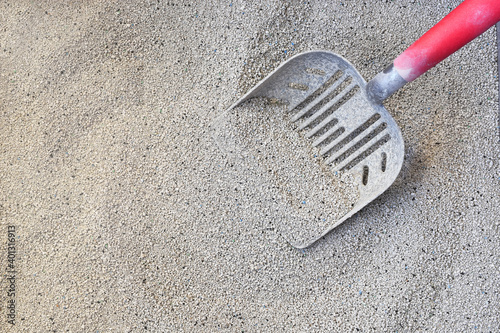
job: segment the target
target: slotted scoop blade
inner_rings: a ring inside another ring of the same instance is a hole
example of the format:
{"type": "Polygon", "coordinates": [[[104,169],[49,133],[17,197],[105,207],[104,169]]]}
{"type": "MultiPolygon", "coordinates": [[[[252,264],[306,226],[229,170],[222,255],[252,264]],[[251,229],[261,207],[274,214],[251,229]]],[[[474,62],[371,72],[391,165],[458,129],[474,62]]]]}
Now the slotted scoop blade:
{"type": "Polygon", "coordinates": [[[351,174],[359,189],[359,199],[351,205],[352,209],[338,220],[328,222],[328,227],[302,240],[289,240],[292,245],[298,248],[304,248],[309,246],[369,203],[382,193],[394,182],[402,166],[404,155],[404,145],[400,130],[391,116],[381,103],[371,102],[366,93],[366,82],[349,62],[336,54],[326,51],[313,51],[297,55],[282,64],[233,105],[229,110],[254,97],[261,97],[277,99],[285,102],[291,114],[290,121],[295,122],[311,146],[320,148],[320,152],[324,157],[323,161],[331,171],[351,174]]]}

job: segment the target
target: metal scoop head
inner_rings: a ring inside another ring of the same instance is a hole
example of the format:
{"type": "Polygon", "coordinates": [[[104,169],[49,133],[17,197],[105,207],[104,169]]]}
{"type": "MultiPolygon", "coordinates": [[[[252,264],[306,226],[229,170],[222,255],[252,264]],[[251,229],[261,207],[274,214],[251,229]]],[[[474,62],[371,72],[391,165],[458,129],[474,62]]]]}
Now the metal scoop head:
{"type": "Polygon", "coordinates": [[[281,100],[287,103],[287,107],[291,114],[290,121],[295,122],[311,145],[320,149],[324,161],[332,172],[350,173],[359,187],[359,200],[352,204],[352,209],[337,221],[329,221],[328,227],[314,237],[292,245],[298,248],[304,248],[309,246],[369,203],[382,193],[394,182],[402,166],[404,155],[404,145],[401,133],[395,121],[381,103],[370,97],[366,90],[366,82],[349,62],[340,56],[327,51],[313,51],[297,55],[282,64],[233,105],[231,109],[254,97],[263,97],[281,100]]]}

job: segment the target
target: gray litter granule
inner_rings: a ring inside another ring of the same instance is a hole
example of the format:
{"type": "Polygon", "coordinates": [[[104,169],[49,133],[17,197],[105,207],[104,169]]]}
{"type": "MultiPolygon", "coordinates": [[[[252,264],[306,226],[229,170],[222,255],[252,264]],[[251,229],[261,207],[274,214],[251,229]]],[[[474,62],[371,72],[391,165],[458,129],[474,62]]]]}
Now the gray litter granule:
{"type": "Polygon", "coordinates": [[[284,105],[262,98],[255,98],[224,113],[217,122],[218,132],[217,140],[220,148],[229,153],[234,154],[258,166],[265,191],[274,191],[281,205],[274,217],[281,234],[294,246],[302,247],[321,237],[333,224],[350,211],[359,199],[359,189],[351,175],[343,173],[332,173],[319,154],[319,149],[312,146],[289,120],[289,116],[284,105]]]}

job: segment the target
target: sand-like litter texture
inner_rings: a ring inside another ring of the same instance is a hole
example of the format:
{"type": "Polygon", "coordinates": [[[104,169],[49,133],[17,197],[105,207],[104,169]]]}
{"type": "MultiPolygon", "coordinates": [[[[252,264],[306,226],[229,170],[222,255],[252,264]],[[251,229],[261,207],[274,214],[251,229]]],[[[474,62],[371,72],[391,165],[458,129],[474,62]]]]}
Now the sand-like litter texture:
{"type": "Polygon", "coordinates": [[[263,184],[270,190],[274,191],[279,203],[278,213],[274,218],[279,231],[293,246],[302,247],[309,245],[326,233],[333,225],[353,208],[359,199],[359,189],[352,176],[345,173],[333,173],[320,156],[319,149],[313,147],[291,122],[286,105],[280,105],[264,98],[255,98],[224,113],[215,122],[216,126],[215,137],[220,148],[233,158],[235,164],[243,159],[259,168],[263,184]]]}
{"type": "Polygon", "coordinates": [[[301,51],[328,49],[348,59],[366,79],[371,78],[460,1],[210,1],[41,1],[15,0],[0,3],[0,332],[350,332],[355,331],[396,332],[431,331],[442,332],[494,332],[499,330],[500,264],[500,188],[498,112],[495,30],[491,30],[386,101],[385,105],[401,128],[406,147],[404,164],[397,180],[384,194],[307,250],[296,250],[279,235],[274,218],[283,205],[262,181],[261,170],[252,163],[237,164],[219,148],[212,136],[216,118],[285,59],[301,51]],[[17,226],[16,326],[6,322],[7,225],[17,226]]]}

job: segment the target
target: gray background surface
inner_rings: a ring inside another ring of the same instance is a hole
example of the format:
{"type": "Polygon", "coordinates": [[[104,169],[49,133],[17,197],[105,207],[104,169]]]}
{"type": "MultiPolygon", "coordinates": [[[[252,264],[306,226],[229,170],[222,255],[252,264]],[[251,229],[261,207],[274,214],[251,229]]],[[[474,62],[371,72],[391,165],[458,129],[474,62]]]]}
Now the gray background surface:
{"type": "MultiPolygon", "coordinates": [[[[6,264],[6,225],[18,226],[17,326],[5,323],[5,304],[0,304],[0,329],[12,332],[246,332],[269,331],[304,332],[388,331],[491,332],[500,330],[499,160],[498,81],[495,28],[490,30],[387,100],[385,104],[402,130],[406,146],[404,167],[394,185],[374,202],[309,249],[298,251],[287,244],[274,227],[276,202],[252,163],[236,163],[216,146],[211,137],[217,115],[285,59],[305,50],[328,49],[349,59],[367,80],[388,65],[395,57],[460,2],[456,1],[106,1],[20,1],[0,2],[0,206],[2,273],[6,264]]],[[[2,274],[3,293],[7,284],[2,274]]]]}

